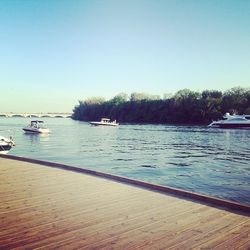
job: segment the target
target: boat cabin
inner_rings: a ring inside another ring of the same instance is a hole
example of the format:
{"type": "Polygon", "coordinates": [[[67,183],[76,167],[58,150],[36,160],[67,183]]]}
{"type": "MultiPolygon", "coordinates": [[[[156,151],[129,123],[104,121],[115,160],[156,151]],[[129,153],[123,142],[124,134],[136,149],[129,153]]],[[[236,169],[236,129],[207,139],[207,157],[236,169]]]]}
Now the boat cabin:
{"type": "Polygon", "coordinates": [[[110,119],[106,118],[101,118],[101,122],[106,122],[106,123],[110,122],[110,119]]]}

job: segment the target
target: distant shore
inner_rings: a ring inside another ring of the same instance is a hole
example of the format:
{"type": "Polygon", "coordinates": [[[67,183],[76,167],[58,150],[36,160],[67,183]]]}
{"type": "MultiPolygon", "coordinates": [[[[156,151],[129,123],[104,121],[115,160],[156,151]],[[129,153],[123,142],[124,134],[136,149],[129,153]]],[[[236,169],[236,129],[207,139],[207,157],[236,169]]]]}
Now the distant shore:
{"type": "Polygon", "coordinates": [[[76,120],[85,121],[96,121],[103,117],[107,117],[120,123],[159,124],[194,124],[201,125],[208,124],[213,120],[219,120],[225,113],[238,114],[250,114],[250,89],[246,89],[237,87],[224,92],[213,90],[205,90],[201,92],[197,92],[186,89],[179,91],[169,98],[162,99],[158,96],[148,95],[141,93],[132,93],[130,97],[123,93],[117,95],[106,102],[103,97],[96,97],[90,98],[84,101],[80,101],[78,105],[76,105],[73,111],[72,118],[76,120]]]}

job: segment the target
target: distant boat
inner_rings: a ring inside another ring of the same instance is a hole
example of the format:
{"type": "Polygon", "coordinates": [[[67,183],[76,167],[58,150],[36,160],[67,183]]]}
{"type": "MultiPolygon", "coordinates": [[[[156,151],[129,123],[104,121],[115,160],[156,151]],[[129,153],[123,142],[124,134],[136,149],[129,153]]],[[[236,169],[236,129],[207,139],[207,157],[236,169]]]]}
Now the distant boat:
{"type": "Polygon", "coordinates": [[[50,129],[49,129],[44,126],[44,122],[42,121],[36,120],[34,120],[26,127],[22,129],[27,133],[50,133],[50,129]]]}
{"type": "Polygon", "coordinates": [[[12,147],[16,145],[15,144],[12,139],[13,138],[8,139],[2,136],[0,136],[0,154],[7,154],[12,147]]]}
{"type": "Polygon", "coordinates": [[[96,121],[90,122],[91,125],[98,126],[116,126],[120,124],[115,121],[117,120],[111,121],[109,120],[111,119],[106,118],[102,118],[101,121],[96,121]]]}
{"type": "Polygon", "coordinates": [[[209,127],[218,128],[250,128],[250,115],[231,115],[228,113],[226,113],[223,117],[223,119],[222,120],[214,121],[208,125],[209,127]]]}

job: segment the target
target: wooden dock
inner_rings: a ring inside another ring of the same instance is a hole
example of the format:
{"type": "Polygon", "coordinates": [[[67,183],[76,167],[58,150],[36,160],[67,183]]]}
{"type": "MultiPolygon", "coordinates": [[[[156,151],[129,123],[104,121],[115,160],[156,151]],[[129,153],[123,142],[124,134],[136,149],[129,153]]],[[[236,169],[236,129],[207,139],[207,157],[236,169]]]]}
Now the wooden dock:
{"type": "Polygon", "coordinates": [[[40,164],[0,157],[0,249],[120,249],[250,249],[250,222],[249,211],[247,206],[241,212],[227,208],[212,206],[199,201],[185,199],[180,197],[146,189],[100,177],[80,173],[72,168],[71,171],[59,167],[49,167],[45,164],[40,164]]]}

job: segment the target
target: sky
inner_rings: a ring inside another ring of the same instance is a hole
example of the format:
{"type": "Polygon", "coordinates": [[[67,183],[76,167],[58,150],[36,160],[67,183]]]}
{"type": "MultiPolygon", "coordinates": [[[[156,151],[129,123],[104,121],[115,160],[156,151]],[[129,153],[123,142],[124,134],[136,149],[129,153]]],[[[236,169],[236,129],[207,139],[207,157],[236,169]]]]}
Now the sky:
{"type": "Polygon", "coordinates": [[[154,95],[173,93],[186,88],[196,91],[201,91],[206,89],[225,90],[238,86],[245,88],[250,87],[250,0],[245,0],[0,0],[0,7],[0,112],[71,112],[78,101],[94,96],[104,96],[107,100],[124,91],[129,95],[134,92],[142,92],[154,95]]]}

